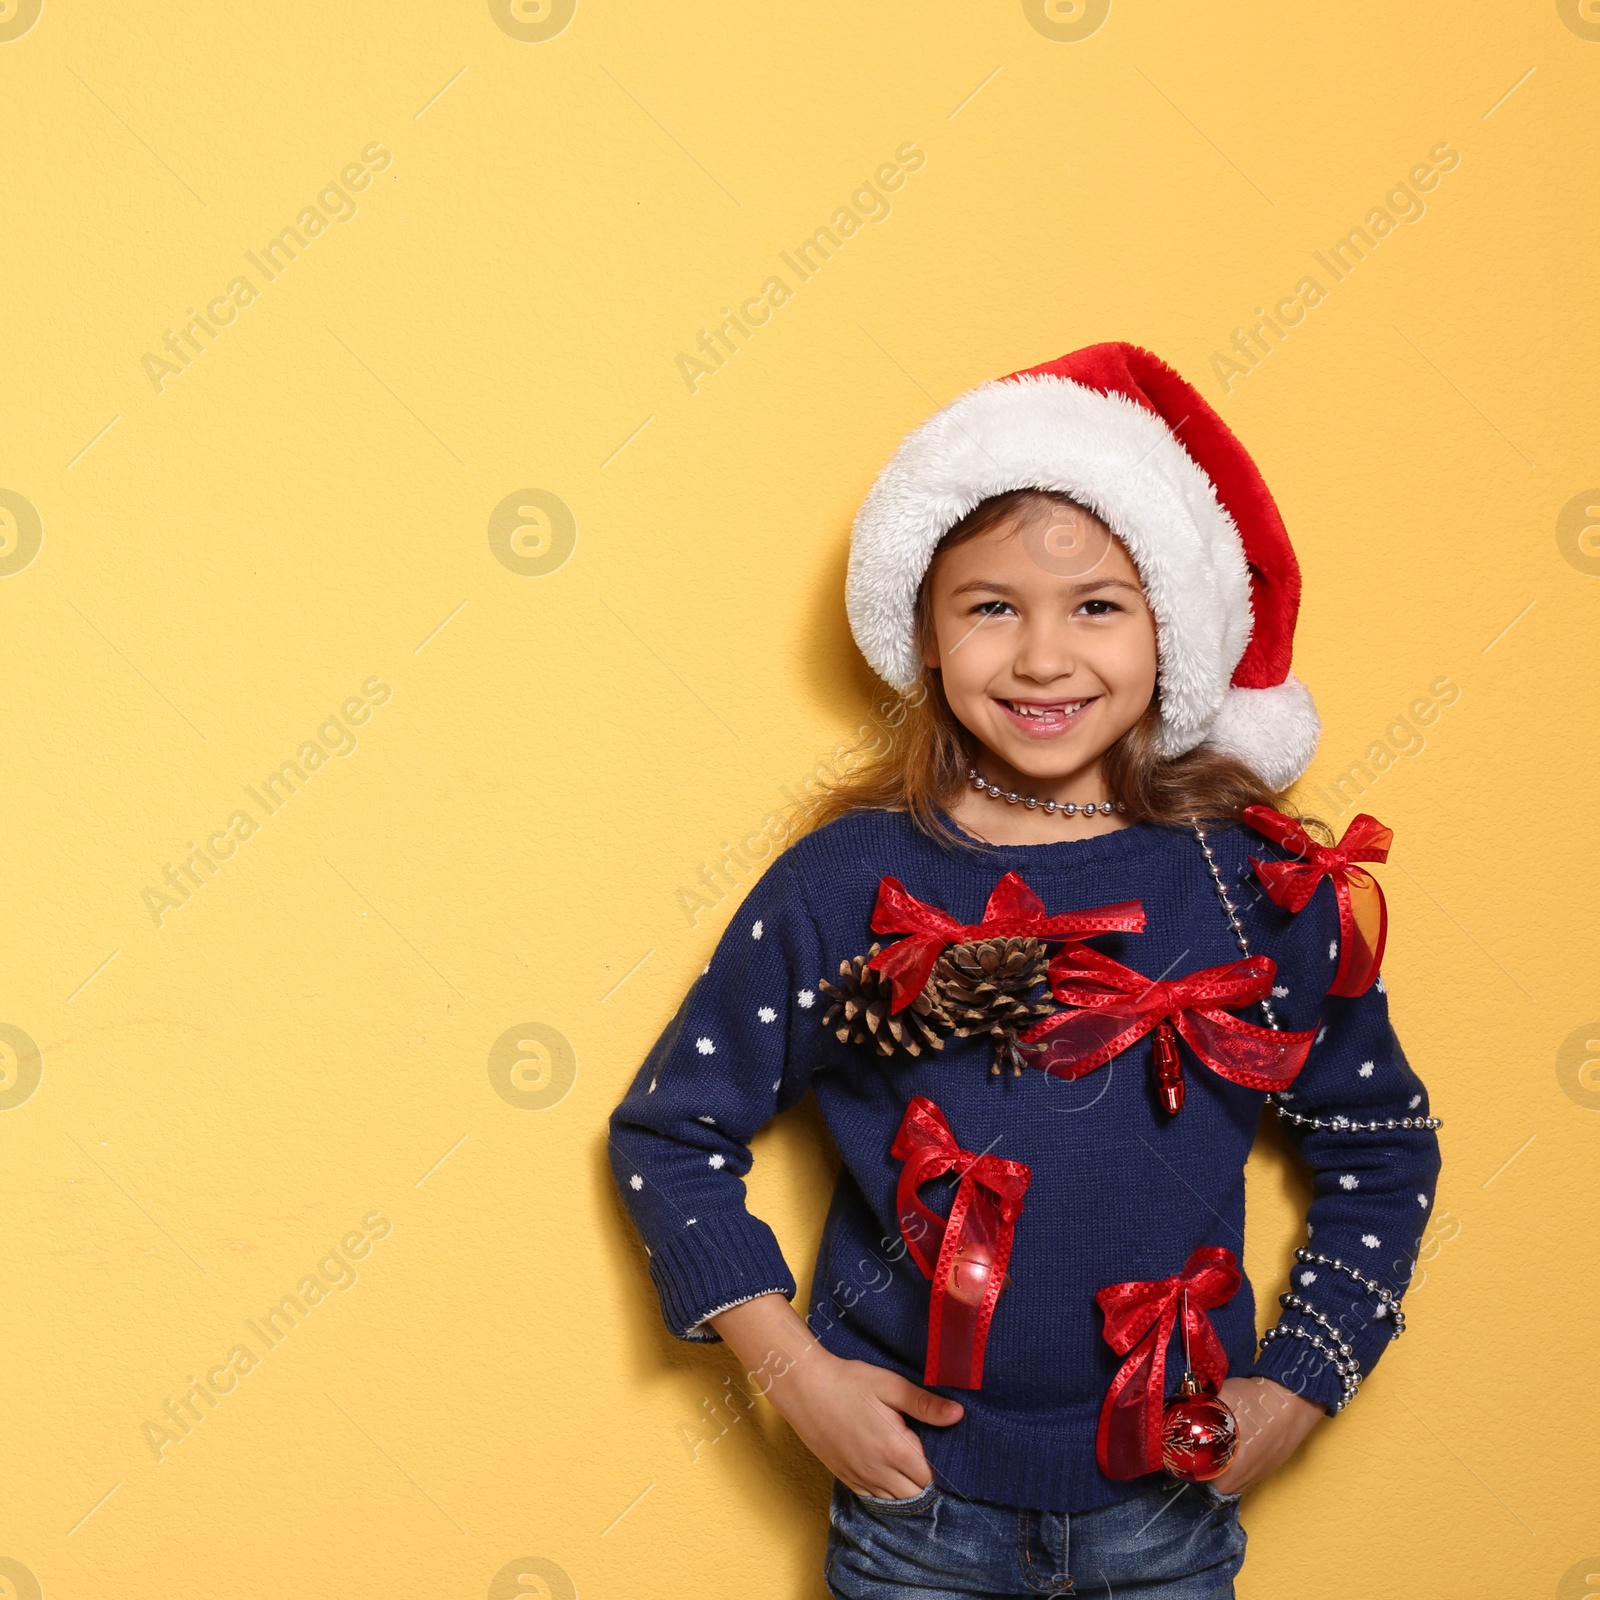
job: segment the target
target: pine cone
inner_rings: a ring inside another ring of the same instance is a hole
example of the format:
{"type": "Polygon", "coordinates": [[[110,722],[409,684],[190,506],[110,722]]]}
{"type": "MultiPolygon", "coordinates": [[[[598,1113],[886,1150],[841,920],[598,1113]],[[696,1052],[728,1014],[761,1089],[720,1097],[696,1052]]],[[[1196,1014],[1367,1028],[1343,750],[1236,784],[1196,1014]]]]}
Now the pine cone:
{"type": "Polygon", "coordinates": [[[867,954],[840,961],[838,985],[822,979],[818,986],[831,1000],[822,1020],[842,1043],[871,1044],[878,1055],[889,1056],[900,1050],[915,1058],[925,1049],[942,1050],[942,1032],[948,1032],[951,1024],[930,982],[910,1004],[898,1013],[891,1012],[892,990],[889,978],[867,964],[879,952],[881,945],[874,943],[867,954]]]}
{"type": "Polygon", "coordinates": [[[996,1054],[990,1070],[998,1075],[1003,1060],[1010,1060],[1015,1075],[1021,1075],[1021,1064],[1016,1051],[1016,1035],[1032,1021],[1056,1009],[1048,998],[1031,999],[1032,992],[1047,983],[1048,955],[1041,941],[1031,937],[1003,937],[954,945],[939,958],[927,987],[935,993],[940,1008],[949,1015],[957,1038],[986,1033],[996,1040],[996,1054]]]}

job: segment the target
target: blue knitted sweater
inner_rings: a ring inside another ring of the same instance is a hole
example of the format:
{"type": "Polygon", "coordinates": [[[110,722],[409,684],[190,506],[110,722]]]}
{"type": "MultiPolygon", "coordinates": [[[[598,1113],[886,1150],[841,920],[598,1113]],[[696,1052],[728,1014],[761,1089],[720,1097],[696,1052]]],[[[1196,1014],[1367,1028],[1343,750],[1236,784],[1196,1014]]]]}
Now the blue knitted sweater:
{"type": "MultiPolygon", "coordinates": [[[[963,1496],[1066,1513],[1113,1502],[1141,1485],[1102,1474],[1094,1450],[1099,1410],[1121,1360],[1104,1341],[1095,1292],[1108,1284],[1176,1275],[1197,1246],[1229,1247],[1246,1275],[1240,1291],[1209,1315],[1235,1375],[1262,1374],[1338,1412],[1342,1381],[1327,1356],[1342,1339],[1363,1376],[1378,1360],[1397,1327],[1390,1307],[1368,1284],[1404,1294],[1430,1211],[1441,1158],[1431,1129],[1386,1125],[1428,1117],[1427,1094],[1392,1030],[1382,978],[1356,999],[1328,996],[1340,953],[1336,894],[1327,878],[1297,915],[1263,896],[1247,858],[1289,860],[1287,853],[1244,826],[1209,825],[1206,835],[1252,951],[1278,963],[1272,1005],[1281,1028],[1317,1031],[1306,1063],[1282,1102],[1285,1131],[1312,1173],[1307,1246],[1345,1266],[1264,1258],[1246,1245],[1244,1169],[1266,1096],[1223,1079],[1180,1044],[1187,1099],[1176,1116],[1163,1111],[1151,1088],[1149,1035],[1082,1079],[990,1073],[990,1040],[951,1038],[933,1055],[880,1057],[825,1030],[819,983],[878,940],[869,923],[883,875],[965,924],[976,924],[999,877],[1016,870],[1052,914],[1136,898],[1145,906],[1145,931],[1094,936],[1089,945],[1155,979],[1239,960],[1240,950],[1193,831],[1144,823],[1089,839],[953,853],[923,835],[903,812],[857,811],[798,840],[765,868],[610,1119],[610,1155],[617,1188],[642,1239],[667,1329],[680,1340],[717,1341],[707,1316],[768,1291],[794,1296],[797,1285],[770,1228],[746,1208],[749,1141],[763,1124],[813,1091],[842,1160],[812,1279],[807,1322],[825,1348],[922,1382],[931,1287],[900,1242],[894,1195],[901,1164],[889,1150],[912,1096],[934,1100],[962,1149],[1026,1163],[1032,1175],[988,1340],[981,1389],[939,1388],[966,1408],[954,1426],[913,1425],[939,1481],[963,1496]],[[1281,1319],[1322,1341],[1279,1335],[1257,1349],[1251,1269],[1301,1298],[1281,1319]]],[[[923,1185],[923,1203],[947,1213],[957,1176],[923,1185]]],[[[1176,1335],[1167,1362],[1166,1392],[1175,1390],[1184,1362],[1176,1335]]]]}

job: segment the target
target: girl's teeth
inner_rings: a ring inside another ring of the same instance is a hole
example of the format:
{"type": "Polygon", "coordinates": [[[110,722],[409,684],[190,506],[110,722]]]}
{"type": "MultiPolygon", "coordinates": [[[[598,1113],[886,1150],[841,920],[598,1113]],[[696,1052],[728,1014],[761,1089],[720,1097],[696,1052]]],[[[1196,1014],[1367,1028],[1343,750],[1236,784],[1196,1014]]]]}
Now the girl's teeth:
{"type": "Polygon", "coordinates": [[[1045,708],[1033,707],[1013,702],[1006,702],[1009,708],[1020,715],[1029,716],[1058,715],[1068,715],[1081,708],[1084,702],[1069,703],[1061,706],[1045,708]]]}

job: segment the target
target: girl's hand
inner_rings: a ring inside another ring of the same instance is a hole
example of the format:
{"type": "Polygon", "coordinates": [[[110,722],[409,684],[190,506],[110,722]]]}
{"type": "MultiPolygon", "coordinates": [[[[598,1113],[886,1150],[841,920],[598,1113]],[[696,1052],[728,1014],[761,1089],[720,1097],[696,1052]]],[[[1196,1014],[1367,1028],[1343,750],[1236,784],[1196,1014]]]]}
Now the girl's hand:
{"type": "Polygon", "coordinates": [[[1238,1422],[1239,1442],[1233,1459],[1226,1471],[1208,1483],[1222,1493],[1239,1493],[1281,1466],[1291,1456],[1318,1421],[1328,1415],[1321,1404],[1302,1397],[1273,1380],[1263,1377],[1225,1379],[1220,1390],[1221,1397],[1232,1409],[1238,1422]]]}
{"type": "Polygon", "coordinates": [[[771,1399],[813,1454],[855,1493],[898,1500],[919,1494],[934,1478],[918,1436],[901,1418],[904,1412],[932,1425],[949,1425],[962,1417],[965,1408],[870,1363],[840,1358],[818,1347],[771,1389],[771,1399]]]}
{"type": "Polygon", "coordinates": [[[911,1498],[929,1485],[933,1476],[917,1434],[902,1421],[902,1412],[941,1427],[958,1421],[965,1409],[874,1364],[836,1357],[819,1343],[785,1296],[773,1292],[739,1304],[710,1318],[711,1325],[749,1369],[747,1376],[765,1394],[822,1464],[855,1493],[890,1499],[911,1498]]]}

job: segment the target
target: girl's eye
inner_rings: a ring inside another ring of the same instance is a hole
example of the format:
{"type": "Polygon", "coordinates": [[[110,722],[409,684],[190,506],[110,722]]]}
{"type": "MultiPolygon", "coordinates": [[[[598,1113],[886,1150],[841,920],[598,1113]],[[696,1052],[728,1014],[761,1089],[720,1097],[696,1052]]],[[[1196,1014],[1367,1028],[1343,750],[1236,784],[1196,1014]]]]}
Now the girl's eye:
{"type": "Polygon", "coordinates": [[[972,608],[974,614],[989,616],[997,616],[1002,614],[1004,610],[1010,609],[1009,602],[1001,600],[992,600],[985,602],[980,602],[972,608]]]}
{"type": "Polygon", "coordinates": [[[1117,603],[1110,600],[1097,598],[1086,600],[1083,604],[1083,608],[1090,616],[1105,616],[1116,612],[1122,609],[1117,603]]]}

